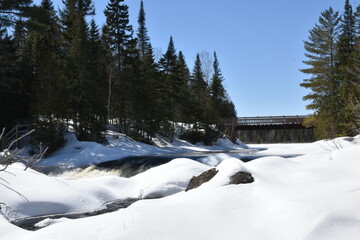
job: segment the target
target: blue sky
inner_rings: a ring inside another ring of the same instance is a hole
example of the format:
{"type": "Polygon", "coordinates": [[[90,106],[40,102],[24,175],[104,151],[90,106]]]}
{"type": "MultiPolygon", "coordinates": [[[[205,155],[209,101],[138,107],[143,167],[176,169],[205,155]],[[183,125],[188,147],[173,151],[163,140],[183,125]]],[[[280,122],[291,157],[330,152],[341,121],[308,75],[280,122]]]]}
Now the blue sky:
{"type": "MultiPolygon", "coordinates": [[[[183,51],[188,65],[191,71],[197,52],[206,51],[211,53],[216,50],[222,72],[225,79],[224,84],[237,109],[238,116],[295,115],[312,113],[305,108],[307,103],[301,99],[309,91],[298,86],[306,76],[298,70],[305,67],[301,62],[305,59],[304,54],[303,41],[308,39],[308,32],[317,22],[321,12],[331,7],[342,12],[345,0],[259,0],[255,1],[235,0],[226,0],[222,1],[210,0],[143,0],[146,14],[147,25],[152,44],[158,53],[166,51],[170,35],[173,36],[176,49],[183,51]]],[[[130,20],[135,30],[137,27],[137,18],[140,4],[140,0],[124,0],[129,7],[130,20]]],[[[106,22],[102,12],[108,2],[104,0],[96,0],[95,4],[97,15],[95,19],[100,26],[106,22]]],[[[54,0],[54,6],[61,8],[61,0],[54,0]]],[[[350,1],[355,9],[360,1],[350,1]]],[[[36,0],[35,4],[41,0],[36,0]]]]}

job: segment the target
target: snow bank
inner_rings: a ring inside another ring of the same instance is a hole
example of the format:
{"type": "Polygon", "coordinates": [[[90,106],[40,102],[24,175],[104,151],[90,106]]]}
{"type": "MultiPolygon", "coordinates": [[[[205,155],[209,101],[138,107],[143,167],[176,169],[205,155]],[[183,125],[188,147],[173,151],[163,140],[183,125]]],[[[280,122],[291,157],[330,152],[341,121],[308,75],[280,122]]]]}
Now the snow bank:
{"type": "Polygon", "coordinates": [[[163,199],[142,201],[138,202],[126,209],[101,216],[57,224],[29,235],[33,239],[45,238],[50,239],[65,239],[75,236],[79,239],[88,239],[96,236],[105,239],[242,239],[262,240],[266,239],[283,240],[294,239],[319,240],[323,239],[354,240],[360,238],[360,212],[355,210],[360,208],[360,193],[359,189],[360,175],[360,146],[354,146],[327,152],[321,160],[315,155],[310,154],[293,160],[280,157],[269,157],[258,159],[248,163],[237,162],[233,159],[227,159],[218,166],[219,173],[210,182],[188,192],[183,192],[163,199]],[[250,171],[256,180],[251,184],[223,186],[230,174],[236,170],[250,171]],[[309,159],[313,161],[309,166],[309,159]]]}
{"type": "Polygon", "coordinates": [[[327,140],[323,140],[317,141],[313,143],[304,143],[298,144],[300,143],[280,144],[249,144],[248,147],[256,149],[267,149],[261,152],[261,154],[266,155],[275,155],[298,154],[312,154],[321,153],[321,154],[329,152],[336,150],[354,146],[360,144],[360,135],[356,137],[340,137],[335,139],[327,140]]]}
{"type": "Polygon", "coordinates": [[[105,203],[111,201],[118,199],[133,198],[150,198],[167,196],[184,190],[192,177],[200,174],[209,169],[209,167],[189,159],[176,159],[167,164],[156,167],[131,178],[124,178],[112,176],[106,176],[74,180],[68,180],[50,177],[32,170],[24,171],[24,166],[21,164],[14,164],[9,167],[7,172],[0,172],[0,201],[5,203],[10,207],[10,211],[6,212],[7,217],[13,220],[26,217],[39,215],[75,212],[82,212],[93,211],[102,208],[105,203]]]}
{"type": "Polygon", "coordinates": [[[138,189],[140,189],[139,198],[155,198],[167,196],[185,190],[191,178],[195,176],[199,175],[209,169],[210,167],[207,166],[189,159],[178,158],[166,164],[150,169],[143,173],[137,175],[131,178],[131,179],[140,184],[139,185],[138,189]]]}
{"type": "Polygon", "coordinates": [[[67,142],[65,146],[51,156],[40,161],[36,166],[47,167],[59,167],[73,169],[71,168],[82,167],[107,161],[115,160],[130,156],[141,156],[171,153],[184,153],[197,151],[202,152],[220,150],[224,151],[237,150],[243,150],[246,145],[241,145],[233,144],[229,139],[218,139],[217,145],[211,146],[206,146],[202,145],[196,146],[182,140],[176,139],[172,143],[166,142],[166,147],[158,147],[134,141],[122,134],[116,134],[110,131],[107,136],[108,144],[107,146],[94,142],[78,141],[74,134],[67,134],[66,137],[67,142]]]}
{"type": "Polygon", "coordinates": [[[160,153],[164,153],[167,151],[163,151],[159,148],[131,140],[125,136],[120,135],[110,138],[108,138],[109,144],[105,146],[101,144],[93,142],[79,141],[76,139],[74,134],[67,134],[66,137],[67,142],[65,146],[51,156],[40,161],[37,165],[45,167],[58,166],[62,166],[66,168],[70,168],[86,166],[106,161],[115,160],[128,156],[156,154],[160,153]]]}
{"type": "Polygon", "coordinates": [[[357,138],[339,138],[335,142],[322,141],[310,144],[286,145],[267,145],[269,155],[276,153],[287,154],[305,153],[297,158],[285,158],[278,156],[269,156],[245,163],[233,158],[223,155],[223,160],[217,167],[218,173],[213,179],[197,188],[187,192],[182,191],[187,182],[192,175],[197,175],[210,167],[187,159],[177,159],[128,179],[113,177],[104,177],[76,180],[53,179],[31,171],[23,172],[21,164],[10,166],[9,173],[0,173],[0,190],[1,202],[4,196],[13,209],[27,200],[23,198],[45,202],[45,206],[53,207],[47,204],[54,197],[54,193],[40,195],[40,190],[32,186],[45,182],[40,187],[43,193],[55,188],[59,195],[71,193],[70,200],[64,199],[57,201],[69,208],[81,208],[75,202],[90,201],[83,204],[90,206],[116,197],[127,196],[139,196],[143,197],[171,195],[165,198],[139,201],[127,208],[115,212],[87,218],[61,222],[34,232],[25,231],[11,226],[0,213],[0,232],[2,239],[125,239],[129,240],[142,239],[166,240],[171,239],[219,239],[284,240],[293,239],[316,240],[356,240],[360,238],[360,147],[357,138]],[[229,176],[240,170],[251,173],[255,180],[252,184],[227,185],[229,176]]]}

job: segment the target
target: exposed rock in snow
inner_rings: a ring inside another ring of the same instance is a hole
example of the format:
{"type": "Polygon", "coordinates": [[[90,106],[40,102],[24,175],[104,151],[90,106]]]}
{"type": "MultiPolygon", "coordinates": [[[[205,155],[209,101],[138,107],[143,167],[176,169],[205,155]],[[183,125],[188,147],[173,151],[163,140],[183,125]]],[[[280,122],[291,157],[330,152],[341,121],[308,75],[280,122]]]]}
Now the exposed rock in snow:
{"type": "Polygon", "coordinates": [[[210,181],[218,172],[215,167],[204,172],[198,176],[196,176],[192,177],[185,191],[188,191],[192,189],[196,188],[200,186],[204,183],[210,181]]]}
{"type": "Polygon", "coordinates": [[[228,184],[245,184],[254,182],[254,178],[253,177],[250,173],[244,172],[239,172],[230,177],[230,183],[228,184]]]}

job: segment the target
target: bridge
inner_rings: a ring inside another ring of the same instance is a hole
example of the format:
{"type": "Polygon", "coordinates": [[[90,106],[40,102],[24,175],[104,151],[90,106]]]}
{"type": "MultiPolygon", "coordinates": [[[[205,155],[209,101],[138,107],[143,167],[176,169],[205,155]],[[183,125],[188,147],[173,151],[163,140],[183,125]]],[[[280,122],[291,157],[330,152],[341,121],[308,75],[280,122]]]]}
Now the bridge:
{"type": "Polygon", "coordinates": [[[248,117],[241,117],[237,118],[236,129],[239,130],[265,129],[302,129],[306,127],[303,125],[304,121],[308,116],[306,115],[296,115],[294,116],[270,116],[248,117]]]}
{"type": "Polygon", "coordinates": [[[293,116],[269,116],[247,117],[240,117],[236,119],[236,124],[233,120],[233,128],[236,130],[238,138],[245,143],[281,143],[288,142],[286,143],[299,142],[311,142],[315,140],[313,128],[307,128],[303,125],[306,118],[310,116],[306,115],[295,115],[293,116]]]}

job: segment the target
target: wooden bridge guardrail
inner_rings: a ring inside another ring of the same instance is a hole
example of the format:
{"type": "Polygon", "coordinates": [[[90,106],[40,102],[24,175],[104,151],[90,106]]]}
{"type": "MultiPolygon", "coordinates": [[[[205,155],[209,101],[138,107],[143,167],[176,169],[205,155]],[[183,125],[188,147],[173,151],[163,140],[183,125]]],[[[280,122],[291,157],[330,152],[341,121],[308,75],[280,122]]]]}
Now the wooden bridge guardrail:
{"type": "Polygon", "coordinates": [[[251,117],[239,117],[237,120],[237,125],[240,126],[246,126],[273,125],[301,125],[308,116],[306,115],[298,115],[294,116],[271,116],[251,117]]]}

